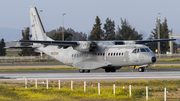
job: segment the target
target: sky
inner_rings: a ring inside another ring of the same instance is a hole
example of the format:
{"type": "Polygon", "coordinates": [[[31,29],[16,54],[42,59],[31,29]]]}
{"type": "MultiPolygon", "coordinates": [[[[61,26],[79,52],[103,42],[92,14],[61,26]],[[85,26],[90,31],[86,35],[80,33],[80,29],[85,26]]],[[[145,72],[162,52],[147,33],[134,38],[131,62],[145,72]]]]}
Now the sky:
{"type": "Polygon", "coordinates": [[[122,24],[120,18],[128,20],[128,23],[137,30],[139,34],[143,34],[143,39],[147,39],[151,33],[151,32],[156,26],[156,21],[158,13],[162,13],[159,16],[162,23],[166,17],[167,20],[168,28],[173,30],[173,32],[180,33],[180,11],[179,13],[180,8],[179,3],[180,5],[180,0],[1,0],[0,7],[0,39],[4,38],[6,42],[14,40],[22,39],[21,29],[22,30],[26,27],[30,27],[29,6],[33,5],[37,7],[38,11],[43,10],[40,14],[41,19],[46,31],[48,31],[59,28],[62,24],[63,20],[62,14],[65,13],[64,18],[64,28],[71,28],[79,32],[83,32],[89,35],[95,21],[96,16],[99,16],[102,24],[101,28],[103,28],[105,21],[108,17],[115,22],[115,28],[117,31],[117,26],[122,24]]]}

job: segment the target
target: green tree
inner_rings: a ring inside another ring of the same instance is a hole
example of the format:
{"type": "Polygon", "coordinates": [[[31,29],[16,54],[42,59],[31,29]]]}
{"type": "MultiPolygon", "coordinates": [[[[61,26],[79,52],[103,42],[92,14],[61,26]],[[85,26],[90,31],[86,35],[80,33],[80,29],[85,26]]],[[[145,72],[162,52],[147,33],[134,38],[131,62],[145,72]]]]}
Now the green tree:
{"type": "MultiPolygon", "coordinates": [[[[165,18],[163,23],[160,23],[160,39],[168,39],[169,37],[168,33],[169,33],[167,22],[167,19],[165,18]]],[[[164,54],[169,50],[169,42],[167,41],[165,42],[160,42],[161,53],[164,54]]],[[[158,26],[157,28],[158,22],[158,18],[157,21],[156,28],[152,30],[154,31],[151,31],[152,34],[150,35],[149,39],[158,39],[158,26]]],[[[150,48],[152,51],[156,51],[154,50],[157,49],[157,42],[155,43],[151,43],[147,44],[150,48]]]]}
{"type": "Polygon", "coordinates": [[[104,29],[105,30],[104,35],[104,40],[115,40],[115,25],[114,21],[110,21],[112,20],[108,18],[106,20],[106,24],[105,22],[103,30],[104,29]]]}
{"type": "Polygon", "coordinates": [[[143,38],[142,39],[142,34],[138,34],[137,30],[136,32],[134,27],[133,29],[128,23],[125,18],[124,22],[121,17],[121,29],[118,25],[118,30],[116,34],[116,40],[142,40],[143,38]]]}
{"type": "MultiPolygon", "coordinates": [[[[64,27],[64,33],[72,33],[70,34],[66,34],[71,36],[66,36],[70,38],[72,36],[72,41],[86,41],[87,39],[87,34],[82,32],[76,32],[71,28],[65,29],[64,27]]],[[[61,35],[62,35],[62,31],[63,27],[59,27],[57,30],[53,30],[49,32],[48,32],[45,34],[53,39],[60,40],[62,40],[62,36],[61,35]],[[58,32],[59,34],[59,35],[57,34],[58,32]]],[[[70,41],[71,41],[71,40],[67,39],[70,41]]]]}
{"type": "MultiPolygon", "coordinates": [[[[62,40],[62,32],[58,32],[54,33],[51,37],[53,40],[62,40]]],[[[72,34],[66,31],[64,33],[64,40],[67,41],[71,41],[72,39],[73,34],[72,36],[72,34]]]]}
{"type": "Polygon", "coordinates": [[[103,32],[101,28],[101,22],[98,16],[96,16],[95,22],[97,23],[95,24],[94,25],[91,32],[89,38],[88,36],[88,40],[93,40],[97,41],[98,40],[102,40],[102,37],[104,37],[103,32]]]}
{"type": "Polygon", "coordinates": [[[87,34],[82,32],[76,32],[71,28],[67,28],[69,29],[65,30],[73,35],[72,37],[72,41],[86,41],[87,39],[87,34]]]}
{"type": "MultiPolygon", "coordinates": [[[[168,35],[169,32],[167,23],[167,19],[165,18],[163,23],[162,24],[160,35],[160,38],[163,39],[168,39],[169,37],[169,33],[168,35]]],[[[161,47],[161,53],[165,54],[169,49],[169,41],[165,41],[167,42],[161,42],[160,49],[161,47]]]]}
{"type": "MultiPolygon", "coordinates": [[[[22,49],[21,53],[18,54],[21,56],[25,56],[38,55],[38,53],[35,53],[33,48],[24,48],[26,49],[22,49]]],[[[22,34],[23,38],[20,40],[31,40],[29,39],[33,36],[29,34],[30,32],[30,28],[28,27],[26,28],[23,30],[22,29],[22,34]]],[[[27,43],[21,43],[21,46],[29,46],[33,44],[27,43]]]]}
{"type": "Polygon", "coordinates": [[[2,37],[0,44],[0,56],[5,56],[6,54],[5,43],[3,38],[2,37]]]}

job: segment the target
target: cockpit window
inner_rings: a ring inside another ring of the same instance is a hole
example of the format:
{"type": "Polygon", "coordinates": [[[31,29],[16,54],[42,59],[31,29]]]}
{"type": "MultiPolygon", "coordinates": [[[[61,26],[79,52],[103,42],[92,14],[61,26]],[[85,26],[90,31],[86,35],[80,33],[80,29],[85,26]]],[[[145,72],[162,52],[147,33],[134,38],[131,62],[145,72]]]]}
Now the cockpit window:
{"type": "Polygon", "coordinates": [[[151,52],[152,51],[148,48],[145,48],[147,52],[151,52]]]}
{"type": "Polygon", "coordinates": [[[145,52],[147,51],[143,48],[140,48],[141,52],[145,52]]]}
{"type": "Polygon", "coordinates": [[[132,53],[136,53],[136,49],[134,49],[132,53]]]}

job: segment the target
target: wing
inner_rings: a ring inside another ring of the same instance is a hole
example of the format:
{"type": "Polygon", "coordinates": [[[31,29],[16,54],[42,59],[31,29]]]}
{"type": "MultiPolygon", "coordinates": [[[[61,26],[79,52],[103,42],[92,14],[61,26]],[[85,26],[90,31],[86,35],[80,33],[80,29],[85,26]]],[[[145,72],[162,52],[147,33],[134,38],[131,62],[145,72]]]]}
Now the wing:
{"type": "MultiPolygon", "coordinates": [[[[37,43],[45,46],[45,47],[49,45],[52,45],[61,47],[66,48],[70,46],[72,46],[75,50],[83,52],[90,52],[94,50],[94,49],[102,46],[103,45],[97,43],[101,43],[108,46],[111,45],[129,44],[142,44],[152,42],[158,42],[169,41],[173,41],[177,39],[157,39],[155,40],[136,40],[120,41],[49,41],[33,40],[18,40],[18,42],[27,43],[37,43]]],[[[41,47],[42,46],[31,45],[35,48],[41,47]]],[[[29,47],[21,47],[24,48],[31,48],[29,47]]]]}
{"type": "Polygon", "coordinates": [[[18,42],[27,43],[39,43],[45,45],[51,45],[64,46],[73,46],[78,45],[78,42],[74,41],[43,41],[29,40],[18,40],[18,42]]]}
{"type": "Polygon", "coordinates": [[[141,44],[153,42],[158,42],[169,41],[173,41],[177,39],[155,39],[153,40],[134,40],[120,41],[115,41],[113,42],[117,45],[122,44],[141,44]]]}
{"type": "Polygon", "coordinates": [[[6,48],[10,48],[17,49],[30,48],[34,48],[36,47],[28,46],[13,46],[11,47],[4,47],[6,48]]]}

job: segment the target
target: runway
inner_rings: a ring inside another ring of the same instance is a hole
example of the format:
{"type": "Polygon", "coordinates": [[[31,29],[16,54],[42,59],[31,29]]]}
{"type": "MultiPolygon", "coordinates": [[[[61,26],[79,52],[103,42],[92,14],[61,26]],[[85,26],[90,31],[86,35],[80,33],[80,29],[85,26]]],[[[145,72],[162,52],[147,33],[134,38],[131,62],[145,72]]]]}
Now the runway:
{"type": "MultiPolygon", "coordinates": [[[[0,64],[0,66],[48,66],[59,65],[63,65],[65,64],[58,62],[60,63],[40,63],[26,64],[17,64],[19,63],[11,64],[0,64]]],[[[180,64],[180,62],[178,61],[167,61],[165,62],[156,62],[155,65],[158,64],[156,65],[161,64],[180,64]]]]}
{"type": "MultiPolygon", "coordinates": [[[[54,79],[73,80],[107,80],[124,79],[128,80],[133,79],[179,79],[180,81],[180,68],[162,69],[157,70],[156,68],[154,69],[148,69],[144,71],[146,72],[138,72],[137,68],[136,70],[135,68],[132,73],[132,69],[122,69],[118,70],[114,73],[105,73],[105,70],[101,69],[97,70],[91,70],[91,72],[89,73],[79,73],[79,71],[77,70],[48,70],[30,71],[0,71],[0,79],[14,79],[21,80],[25,77],[29,79],[36,79],[34,78],[41,79],[54,79]]],[[[27,66],[27,65],[31,66],[50,65],[48,66],[55,65],[62,65],[61,63],[57,63],[55,64],[19,64],[22,66],[27,66]]],[[[156,62],[159,64],[169,64],[167,63],[179,64],[179,62],[156,62]]],[[[5,65],[0,65],[0,66],[4,67],[5,66],[14,66],[18,64],[7,64],[5,65]]]]}
{"type": "Polygon", "coordinates": [[[8,74],[0,74],[0,78],[1,77],[12,79],[21,79],[21,80],[25,77],[29,79],[36,79],[34,78],[41,79],[64,79],[69,80],[76,79],[86,79],[84,80],[91,79],[122,79],[153,79],[163,79],[161,78],[168,79],[174,78],[176,79],[180,79],[180,71],[175,71],[173,72],[123,72],[107,73],[24,73],[18,74],[20,73],[8,74]]]}

